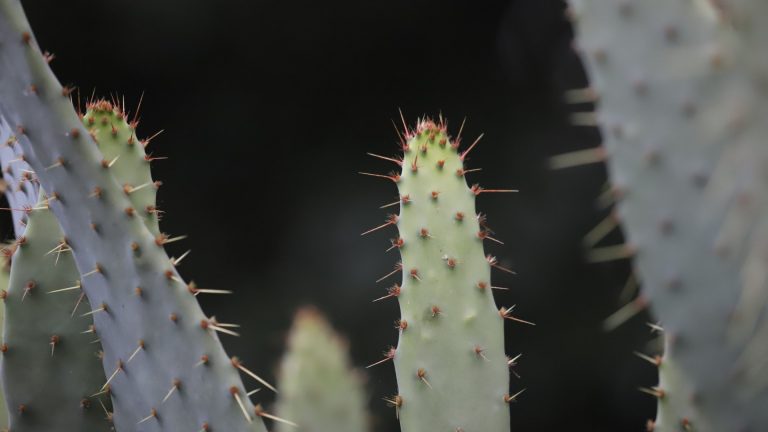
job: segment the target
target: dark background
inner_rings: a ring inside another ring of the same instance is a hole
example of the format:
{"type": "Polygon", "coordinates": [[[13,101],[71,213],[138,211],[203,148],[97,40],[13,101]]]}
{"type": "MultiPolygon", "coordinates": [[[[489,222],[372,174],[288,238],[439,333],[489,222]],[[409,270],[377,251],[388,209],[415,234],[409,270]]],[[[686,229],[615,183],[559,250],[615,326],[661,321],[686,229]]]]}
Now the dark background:
{"type": "MultiPolygon", "coordinates": [[[[139,132],[147,137],[164,128],[149,148],[156,155],[170,158],[155,163],[155,177],[163,181],[158,206],[167,212],[161,227],[171,235],[190,234],[189,239],[168,249],[175,255],[192,248],[180,271],[201,286],[235,290],[235,296],[201,299],[208,314],[243,324],[241,339],[223,337],[227,349],[272,382],[292,315],[301,305],[316,304],[351,342],[353,361],[361,367],[376,360],[388,345],[396,344],[397,303],[370,303],[385,292],[373,281],[391,270],[397,255],[383,254],[394,231],[361,238],[358,233],[381,222],[387,213],[376,207],[397,197],[393,185],[358,175],[358,171],[384,172],[392,168],[364,153],[395,154],[398,142],[391,122],[401,107],[408,121],[443,112],[454,135],[466,115],[465,141],[485,131],[481,145],[473,153],[468,167],[483,167],[468,179],[488,187],[519,188],[520,194],[481,195],[477,204],[506,246],[487,246],[519,275],[495,274],[495,284],[513,288],[496,294],[498,304],[515,305],[520,316],[538,323],[536,327],[507,323],[507,349],[510,354],[524,353],[510,390],[528,389],[511,408],[514,431],[641,431],[655,409],[655,401],[636,388],[655,384],[655,370],[632,354],[645,348],[652,337],[645,323],[652,319],[643,313],[613,332],[602,331],[603,320],[620,306],[618,297],[627,275],[628,263],[586,264],[580,239],[607,213],[594,203],[606,179],[605,168],[597,165],[554,172],[547,169],[548,156],[599,144],[597,130],[568,126],[568,111],[591,108],[564,106],[562,91],[585,86],[584,70],[572,48],[572,29],[564,17],[564,3],[555,0],[459,1],[431,0],[360,1],[204,0],[84,1],[39,0],[24,2],[41,47],[57,55],[52,67],[63,83],[77,85],[82,97],[118,95],[133,109],[144,92],[139,132]]],[[[394,413],[380,398],[397,392],[392,365],[369,369],[368,392],[376,431],[398,431],[394,413]]],[[[258,400],[271,407],[271,396],[261,392],[258,400]]],[[[605,243],[621,242],[620,232],[605,243]]]]}

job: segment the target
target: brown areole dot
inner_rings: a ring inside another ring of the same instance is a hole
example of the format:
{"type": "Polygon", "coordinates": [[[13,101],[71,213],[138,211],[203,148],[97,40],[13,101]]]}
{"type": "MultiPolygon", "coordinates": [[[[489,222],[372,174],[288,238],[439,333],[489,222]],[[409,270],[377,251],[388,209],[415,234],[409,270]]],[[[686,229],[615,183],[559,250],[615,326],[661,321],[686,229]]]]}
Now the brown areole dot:
{"type": "Polygon", "coordinates": [[[420,280],[419,273],[418,269],[414,268],[412,268],[409,272],[411,278],[418,280],[420,280]]]}

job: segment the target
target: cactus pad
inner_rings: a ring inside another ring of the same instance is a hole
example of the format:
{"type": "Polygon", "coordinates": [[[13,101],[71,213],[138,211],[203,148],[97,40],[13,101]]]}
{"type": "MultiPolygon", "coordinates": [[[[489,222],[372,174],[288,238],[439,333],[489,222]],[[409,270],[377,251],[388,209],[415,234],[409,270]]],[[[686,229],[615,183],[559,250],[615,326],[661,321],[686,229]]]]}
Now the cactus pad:
{"type": "Polygon", "coordinates": [[[486,190],[476,185],[468,188],[465,177],[464,158],[477,141],[462,152],[458,148],[459,141],[449,139],[444,122],[420,120],[413,131],[406,127],[402,143],[404,154],[402,159],[388,159],[402,166],[402,171],[385,177],[396,183],[401,197],[400,214],[389,218],[386,225],[396,225],[399,235],[392,240],[390,249],[398,249],[401,255],[402,283],[389,289],[388,297],[397,297],[401,310],[399,344],[387,357],[394,359],[399,393],[389,401],[397,409],[403,432],[456,431],[509,431],[509,379],[508,360],[505,355],[503,332],[505,318],[515,319],[507,309],[497,310],[491,290],[491,269],[498,266],[494,257],[484,255],[483,241],[490,238],[482,216],[476,213],[475,197],[485,192],[502,192],[498,190],[486,190]]]}

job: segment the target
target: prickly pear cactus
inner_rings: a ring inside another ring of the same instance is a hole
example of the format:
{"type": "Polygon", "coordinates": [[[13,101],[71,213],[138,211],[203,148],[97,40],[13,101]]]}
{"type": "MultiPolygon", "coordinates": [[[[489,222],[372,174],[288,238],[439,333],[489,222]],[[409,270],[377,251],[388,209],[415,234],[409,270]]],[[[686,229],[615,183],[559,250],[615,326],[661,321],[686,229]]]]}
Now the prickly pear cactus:
{"type": "MultiPolygon", "coordinates": [[[[705,0],[659,0],[635,1],[583,0],[572,2],[578,39],[599,104],[597,115],[587,113],[579,118],[593,119],[602,127],[612,180],[620,194],[619,214],[627,230],[646,297],[664,326],[667,350],[660,361],[661,383],[649,392],[660,399],[660,417],[654,427],[659,431],[768,431],[768,379],[765,370],[768,359],[768,271],[768,154],[766,117],[768,113],[765,32],[754,20],[731,20],[727,11],[765,10],[765,1],[723,1],[724,10],[705,0]]],[[[730,16],[746,18],[741,12],[730,16]]]]}
{"type": "Polygon", "coordinates": [[[390,217],[385,225],[396,225],[399,234],[392,242],[390,249],[398,249],[401,255],[402,283],[389,289],[387,297],[397,298],[401,310],[399,344],[385,359],[394,359],[399,393],[388,401],[396,408],[403,432],[456,431],[509,431],[509,379],[508,360],[505,355],[503,332],[505,318],[515,319],[507,309],[498,310],[491,292],[491,269],[497,265],[495,258],[484,254],[483,241],[489,237],[481,216],[476,213],[474,197],[486,191],[478,186],[466,187],[464,158],[474,145],[463,151],[458,150],[458,140],[451,140],[442,121],[438,124],[430,120],[420,120],[413,131],[406,127],[402,144],[404,152],[403,159],[388,159],[402,166],[402,173],[384,176],[397,184],[401,198],[399,215],[390,217]]]}
{"type": "MultiPolygon", "coordinates": [[[[81,288],[81,279],[69,246],[65,241],[57,220],[48,207],[48,198],[42,195],[40,201],[28,214],[24,239],[15,245],[11,273],[12,284],[6,299],[8,310],[4,342],[14,349],[5,355],[2,371],[5,391],[9,394],[9,411],[12,415],[12,430],[107,430],[111,426],[106,420],[111,405],[108,394],[103,386],[106,379],[98,357],[101,347],[93,329],[92,308],[81,288]],[[69,380],[59,380],[58,376],[67,376],[69,380]],[[44,410],[45,416],[34,413],[44,410]]],[[[113,173],[136,208],[155,209],[155,185],[152,181],[142,145],[135,136],[135,124],[127,124],[125,110],[105,100],[88,103],[88,110],[83,116],[83,123],[88,127],[94,140],[113,166],[113,173]]],[[[155,212],[146,212],[145,223],[157,233],[158,227],[155,212]]]]}
{"type": "MultiPolygon", "coordinates": [[[[29,167],[24,160],[19,157],[20,150],[14,132],[5,120],[0,116],[0,162],[3,168],[2,173],[3,180],[0,186],[0,191],[6,198],[9,204],[12,217],[14,233],[17,237],[22,235],[25,229],[27,209],[35,206],[39,187],[31,178],[29,167]]],[[[5,293],[8,289],[10,274],[10,258],[9,253],[0,256],[0,290],[5,293]]],[[[4,391],[0,395],[0,428],[7,428],[9,424],[9,418],[4,391]]],[[[5,312],[5,301],[0,303],[0,330],[4,332],[5,312]]],[[[10,251],[9,245],[3,243],[2,247],[3,251],[10,251]]],[[[10,238],[15,236],[3,233],[3,237],[10,238]]]]}
{"type": "Polygon", "coordinates": [[[9,204],[16,237],[23,235],[28,208],[34,207],[37,201],[39,192],[39,185],[34,179],[32,170],[23,158],[23,153],[14,130],[4,119],[0,118],[0,160],[2,164],[2,176],[6,186],[3,192],[9,204]]]}
{"type": "Polygon", "coordinates": [[[129,122],[128,115],[124,107],[105,100],[98,100],[88,104],[88,110],[83,116],[83,123],[90,132],[105,160],[109,161],[111,173],[117,180],[152,234],[156,236],[160,235],[158,215],[156,204],[157,189],[161,183],[153,181],[150,169],[150,163],[154,158],[145,152],[145,147],[150,142],[146,140],[139,140],[136,135],[136,127],[138,123],[135,115],[133,120],[129,122]]]}
{"type": "Polygon", "coordinates": [[[112,429],[103,408],[110,405],[109,396],[101,387],[105,379],[99,356],[100,347],[92,325],[89,306],[80,287],[80,277],[73,258],[62,237],[58,222],[47,206],[47,197],[41,196],[40,203],[28,213],[26,232],[16,243],[12,261],[9,290],[4,295],[6,310],[3,349],[2,377],[8,412],[11,416],[10,428],[14,431],[64,431],[68,430],[107,431],[112,429]]]}
{"type": "MultiPolygon", "coordinates": [[[[365,408],[366,400],[362,387],[361,376],[351,369],[350,361],[347,354],[347,344],[337,336],[326,320],[316,310],[308,308],[300,311],[296,316],[288,341],[288,349],[280,365],[279,381],[281,390],[278,396],[277,413],[280,419],[289,419],[298,426],[298,430],[308,432],[365,432],[368,428],[368,421],[365,408]]],[[[286,422],[277,422],[276,432],[288,432],[297,430],[296,426],[286,422]]]]}
{"type": "Polygon", "coordinates": [[[114,408],[113,421],[118,430],[149,432],[189,430],[264,431],[263,412],[254,407],[239,375],[240,370],[266,386],[265,381],[249,370],[238,359],[227,356],[216,333],[234,334],[229,325],[208,317],[201,310],[194,294],[204,292],[184,283],[164,249],[167,238],[155,235],[145,226],[144,208],[137,208],[129,199],[130,192],[110,172],[121,160],[107,159],[89,135],[69,100],[71,89],[60,86],[36,43],[18,0],[0,0],[0,115],[17,135],[25,158],[36,174],[42,186],[53,199],[50,204],[72,249],[86,294],[91,305],[96,331],[104,349],[103,365],[110,388],[114,408]]]}
{"type": "MultiPolygon", "coordinates": [[[[7,291],[9,284],[10,270],[10,266],[7,258],[0,257],[0,290],[7,291]]],[[[9,416],[6,407],[5,389],[0,387],[0,430],[7,428],[9,424],[9,416]]],[[[3,328],[5,318],[5,306],[4,302],[0,302],[0,323],[3,323],[0,328],[3,328]]],[[[2,363],[0,363],[0,367],[2,367],[2,363]]],[[[2,362],[1,357],[0,362],[2,362]]]]}

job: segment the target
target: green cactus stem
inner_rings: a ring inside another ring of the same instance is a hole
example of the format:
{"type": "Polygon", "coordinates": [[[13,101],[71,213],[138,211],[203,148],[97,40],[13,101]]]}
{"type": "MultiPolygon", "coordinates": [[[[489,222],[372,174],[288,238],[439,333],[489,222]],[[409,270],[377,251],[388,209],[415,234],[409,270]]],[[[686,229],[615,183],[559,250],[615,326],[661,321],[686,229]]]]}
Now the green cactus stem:
{"type": "Polygon", "coordinates": [[[398,249],[401,255],[402,283],[389,289],[387,297],[398,298],[401,312],[399,344],[384,359],[394,359],[399,393],[388,401],[397,408],[403,432],[472,431],[504,432],[510,428],[509,403],[515,399],[510,395],[508,360],[505,354],[503,332],[505,319],[526,322],[513,316],[510,309],[497,309],[491,290],[491,268],[501,268],[493,257],[484,253],[483,241],[492,238],[484,223],[484,218],[475,211],[475,197],[485,192],[509,192],[466,185],[464,159],[478,141],[463,151],[458,150],[459,140],[450,140],[444,124],[425,119],[419,121],[414,129],[405,129],[402,145],[404,152],[402,159],[385,158],[402,166],[402,173],[383,176],[397,184],[401,198],[399,215],[390,217],[385,225],[395,225],[400,235],[391,242],[390,249],[398,249]]]}

